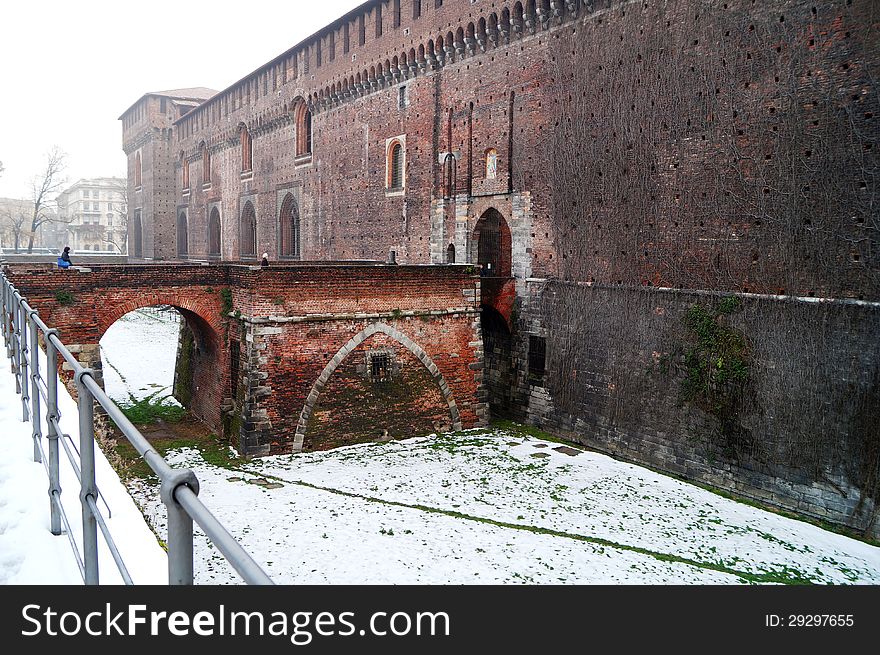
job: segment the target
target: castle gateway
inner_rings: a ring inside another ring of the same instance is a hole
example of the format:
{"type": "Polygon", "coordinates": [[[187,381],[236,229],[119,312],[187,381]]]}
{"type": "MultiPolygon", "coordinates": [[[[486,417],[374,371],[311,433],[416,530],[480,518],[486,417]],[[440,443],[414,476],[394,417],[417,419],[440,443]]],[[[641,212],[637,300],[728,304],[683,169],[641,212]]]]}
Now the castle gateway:
{"type": "MultiPolygon", "coordinates": [[[[876,533],[880,475],[880,338],[880,250],[878,246],[878,52],[870,0],[731,2],[571,0],[370,0],[220,92],[199,88],[145,94],[120,117],[129,165],[129,249],[134,261],[256,263],[265,251],[273,263],[386,259],[390,250],[404,266],[464,264],[480,268],[477,330],[485,366],[481,381],[491,412],[545,427],[580,443],[765,502],[876,533]]],[[[360,373],[382,378],[389,364],[380,350],[401,340],[387,329],[360,373]]],[[[323,300],[328,315],[347,301],[330,286],[323,300]]]]}

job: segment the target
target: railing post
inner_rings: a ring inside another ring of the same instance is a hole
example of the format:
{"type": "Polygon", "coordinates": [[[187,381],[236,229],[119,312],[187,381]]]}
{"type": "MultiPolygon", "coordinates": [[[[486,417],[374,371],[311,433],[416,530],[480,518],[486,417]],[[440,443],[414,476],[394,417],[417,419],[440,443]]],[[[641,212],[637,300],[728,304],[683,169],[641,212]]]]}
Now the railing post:
{"type": "Polygon", "coordinates": [[[61,490],[59,471],[59,436],[54,423],[60,418],[57,399],[58,387],[58,351],[52,339],[58,336],[58,330],[50,329],[45,335],[47,362],[46,372],[47,380],[47,430],[49,467],[49,490],[51,530],[53,535],[61,535],[61,520],[60,513],[54,499],[56,494],[60,502],[61,490]]]}
{"type": "Polygon", "coordinates": [[[187,468],[183,470],[174,470],[171,475],[162,482],[160,489],[160,496],[167,509],[168,521],[168,563],[169,585],[193,585],[193,520],[183,507],[179,504],[174,495],[179,486],[188,486],[194,493],[198,494],[199,488],[198,480],[193,472],[187,468]]]}
{"type": "Polygon", "coordinates": [[[17,301],[20,325],[19,327],[21,379],[22,397],[22,421],[26,422],[30,420],[29,393],[29,361],[28,330],[28,318],[27,313],[23,305],[23,300],[19,297],[17,301]]]}
{"type": "Polygon", "coordinates": [[[3,321],[2,332],[5,346],[7,350],[7,357],[9,353],[8,316],[7,307],[7,291],[8,281],[4,274],[0,274],[3,277],[0,280],[0,307],[2,307],[2,313],[3,321]]]}
{"type": "Polygon", "coordinates": [[[39,384],[40,377],[38,327],[35,319],[39,313],[32,309],[28,312],[30,327],[31,378],[31,419],[33,428],[34,450],[34,462],[42,462],[40,443],[42,437],[41,418],[41,400],[39,384]]]}
{"type": "Polygon", "coordinates": [[[86,585],[95,585],[99,583],[98,561],[97,522],[87,501],[90,496],[97,502],[98,496],[95,475],[94,400],[84,381],[85,376],[92,377],[92,370],[85,369],[76,374],[76,383],[78,398],[80,442],[81,487],[80,496],[83,530],[83,557],[86,585]]]}
{"type": "Polygon", "coordinates": [[[21,394],[20,369],[20,355],[19,316],[18,304],[15,297],[14,289],[10,289],[10,297],[12,313],[11,314],[11,324],[10,328],[12,343],[12,370],[15,376],[16,390],[16,394],[21,394]]]}

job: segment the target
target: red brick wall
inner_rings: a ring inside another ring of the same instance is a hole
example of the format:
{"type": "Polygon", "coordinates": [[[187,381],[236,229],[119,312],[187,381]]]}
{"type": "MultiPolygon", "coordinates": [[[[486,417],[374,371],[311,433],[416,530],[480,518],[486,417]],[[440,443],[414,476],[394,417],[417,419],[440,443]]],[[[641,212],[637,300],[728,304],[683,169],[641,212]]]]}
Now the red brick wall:
{"type": "Polygon", "coordinates": [[[59,271],[46,267],[10,267],[7,274],[50,326],[60,329],[62,341],[78,350],[85,345],[83,365],[101,368],[96,345],[105,331],[121,316],[142,306],[169,305],[179,308],[193,331],[197,349],[193,362],[193,412],[215,430],[227,432],[246,454],[257,455],[299,449],[295,436],[306,401],[323,370],[342,347],[365,328],[376,323],[395,328],[401,337],[396,340],[383,333],[371,337],[340,364],[333,381],[324,391],[315,424],[319,426],[304,446],[321,449],[377,436],[385,429],[398,437],[429,432],[439,426],[475,427],[486,422],[482,378],[483,351],[479,333],[479,280],[467,266],[406,267],[402,266],[278,266],[262,269],[239,266],[95,266],[88,271],[59,271]],[[396,361],[402,366],[393,398],[383,389],[352,383],[352,372],[363,359],[363,350],[381,345],[393,349],[396,361]],[[71,293],[72,303],[63,305],[56,294],[71,293]],[[225,415],[220,406],[229,404],[232,410],[225,415]],[[418,351],[424,352],[424,362],[414,358],[418,351]],[[223,298],[228,291],[231,307],[223,298]],[[229,309],[235,317],[221,315],[229,309]]]}

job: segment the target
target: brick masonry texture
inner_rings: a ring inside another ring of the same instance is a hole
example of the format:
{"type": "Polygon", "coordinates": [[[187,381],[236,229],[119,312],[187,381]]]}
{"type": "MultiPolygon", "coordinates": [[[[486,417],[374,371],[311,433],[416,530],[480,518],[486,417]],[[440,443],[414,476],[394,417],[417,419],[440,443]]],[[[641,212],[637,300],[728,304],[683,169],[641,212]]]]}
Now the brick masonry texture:
{"type": "MultiPolygon", "coordinates": [[[[664,348],[646,343],[659,331],[671,340],[694,296],[687,288],[739,294],[757,308],[745,330],[769,342],[773,333],[801,335],[817,347],[780,355],[782,344],[769,347],[759,369],[765,417],[790,404],[773,370],[799,382],[800,402],[821,406],[847,384],[861,403],[877,396],[877,305],[843,305],[837,315],[825,305],[750,299],[751,293],[878,301],[877,193],[878,162],[877,3],[870,0],[731,2],[578,0],[421,2],[421,16],[404,0],[398,22],[392,2],[375,1],[334,22],[180,118],[160,111],[160,98],[146,96],[123,116],[123,143],[131,161],[142,152],[143,188],[130,187],[130,211],[142,210],[145,259],[209,259],[208,218],[214,208],[220,216],[219,260],[244,259],[241,215],[247,201],[256,206],[256,251],[281,260],[282,206],[296,206],[298,247],[290,257],[306,260],[385,259],[390,249],[405,264],[441,264],[453,251],[457,262],[480,264],[483,217],[502,216],[497,257],[505,279],[482,278],[473,306],[484,305],[483,321],[450,313],[436,321],[461,321],[452,342],[486,350],[476,397],[497,412],[561,430],[573,439],[668,470],[835,522],[877,530],[869,511],[880,477],[880,460],[849,437],[867,434],[857,404],[835,404],[811,463],[786,462],[784,443],[800,444],[814,420],[804,411],[786,421],[744,419],[765,453],[775,453],[772,465],[697,448],[717,426],[693,408],[679,411],[678,384],[646,386],[641,374],[664,348]],[[529,336],[546,338],[546,384],[529,384],[529,336]],[[403,189],[387,189],[389,143],[403,143],[403,189]],[[593,381],[574,398],[558,376],[563,360],[593,381]],[[831,332],[811,333],[821,324],[848,333],[848,316],[860,326],[852,342],[831,332]],[[672,287],[653,305],[632,292],[648,287],[672,287]],[[311,112],[311,152],[303,156],[305,107],[311,112]],[[252,166],[243,167],[242,130],[251,137],[252,166]],[[858,375],[839,368],[840,355],[864,367],[858,375]],[[585,284],[604,289],[601,302],[579,291],[585,284]],[[486,157],[497,152],[496,176],[487,175],[486,157]],[[177,249],[181,229],[187,235],[187,253],[177,249]],[[189,186],[183,187],[184,162],[189,166],[189,186]],[[564,317],[547,309],[567,306],[564,317]]],[[[304,364],[274,342],[304,339],[328,359],[378,319],[355,317],[311,340],[309,322],[271,323],[267,332],[243,325],[240,368],[258,370],[239,403],[250,413],[248,453],[283,449],[264,426],[286,420],[285,429],[307,437],[303,424],[264,406],[267,389],[304,388],[293,369],[304,364]]],[[[334,370],[317,387],[342,391],[371,345],[364,340],[355,359],[334,370]]],[[[253,303],[260,317],[272,317],[275,299],[247,285],[233,286],[237,304],[253,303]]],[[[397,316],[396,286],[378,304],[391,314],[379,321],[407,335],[415,317],[397,316]]],[[[312,386],[284,402],[312,407],[311,420],[321,420],[326,402],[312,386]]],[[[281,297],[288,317],[318,310],[306,279],[304,301],[281,297]]],[[[335,295],[340,311],[354,311],[360,289],[335,295]]],[[[413,352],[374,333],[403,362],[413,352]]],[[[423,347],[442,371],[443,354],[426,338],[423,347]]],[[[323,369],[312,359],[307,377],[320,380],[323,369]]],[[[458,307],[452,297],[429,305],[458,307]]]]}
{"type": "Polygon", "coordinates": [[[482,389],[483,358],[477,300],[480,282],[466,266],[278,266],[267,269],[246,266],[134,265],[130,266],[96,266],[86,271],[57,271],[42,267],[8,267],[8,276],[85,365],[100,371],[99,338],[120,316],[143,306],[170,305],[179,309],[193,335],[191,407],[209,426],[233,439],[246,455],[326,448],[382,436],[364,429],[348,432],[360,407],[385,407],[378,416],[392,437],[426,434],[440,427],[460,429],[485,425],[488,416],[482,389]],[[390,380],[373,381],[366,367],[365,353],[378,350],[389,354],[390,380]],[[59,290],[72,294],[72,303],[63,304],[56,298],[59,290]],[[318,380],[332,362],[326,386],[318,380]],[[391,388],[397,396],[393,404],[386,403],[391,388]],[[358,340],[355,348],[345,349],[352,339],[358,340]],[[305,410],[314,420],[303,420],[305,410]]]}

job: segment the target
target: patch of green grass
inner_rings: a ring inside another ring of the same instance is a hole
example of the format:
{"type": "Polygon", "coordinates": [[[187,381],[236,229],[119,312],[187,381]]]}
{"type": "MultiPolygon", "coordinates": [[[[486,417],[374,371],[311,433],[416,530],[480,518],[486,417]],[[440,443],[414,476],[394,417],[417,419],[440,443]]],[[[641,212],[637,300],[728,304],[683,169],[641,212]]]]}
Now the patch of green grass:
{"type": "MultiPolygon", "coordinates": [[[[187,448],[198,450],[205,462],[214,466],[236,471],[245,460],[231,455],[228,445],[215,435],[211,435],[205,439],[183,438],[156,438],[150,439],[150,444],[157,453],[164,457],[170,452],[187,448]]],[[[120,457],[125,469],[119,473],[125,478],[138,478],[146,480],[157,480],[157,476],[125,437],[120,435],[116,440],[116,452],[120,457]]]]}
{"type": "Polygon", "coordinates": [[[170,395],[159,398],[157,392],[141,400],[133,400],[127,403],[119,403],[120,408],[125,416],[135,425],[144,425],[154,423],[160,420],[173,423],[179,422],[187,411],[177,404],[173,403],[170,395]]]}

